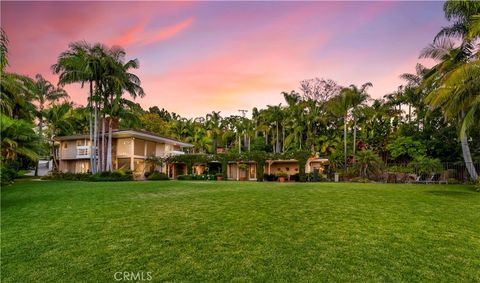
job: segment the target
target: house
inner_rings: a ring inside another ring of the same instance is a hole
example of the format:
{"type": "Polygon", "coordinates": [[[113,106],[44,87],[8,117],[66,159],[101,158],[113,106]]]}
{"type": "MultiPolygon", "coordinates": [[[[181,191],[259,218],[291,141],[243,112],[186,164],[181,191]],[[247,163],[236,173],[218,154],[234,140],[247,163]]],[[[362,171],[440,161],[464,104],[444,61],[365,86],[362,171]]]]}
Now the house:
{"type": "MultiPolygon", "coordinates": [[[[227,179],[232,180],[249,180],[251,181],[256,180],[256,163],[253,161],[247,161],[243,162],[229,162],[227,168],[227,179]]],[[[293,159],[289,159],[287,160],[266,160],[264,167],[264,173],[268,175],[276,175],[280,173],[286,173],[290,177],[299,173],[299,165],[297,160],[293,159]]],[[[326,174],[326,169],[329,165],[328,159],[312,157],[305,163],[305,173],[312,173],[316,172],[322,175],[326,174]]]]}
{"type": "MultiPolygon", "coordinates": [[[[168,174],[171,178],[175,178],[178,173],[178,166],[174,164],[169,164],[156,168],[146,168],[146,159],[152,156],[165,158],[170,156],[184,154],[184,149],[193,147],[193,145],[170,138],[164,137],[145,131],[127,129],[129,130],[114,130],[112,133],[112,162],[114,170],[122,168],[132,170],[135,175],[143,177],[143,173],[148,170],[157,170],[168,174]]],[[[59,169],[61,172],[82,173],[90,171],[90,146],[89,135],[72,135],[53,138],[59,143],[59,151],[58,155],[59,163],[59,169]]],[[[98,154],[101,155],[101,147],[98,154]]]]}

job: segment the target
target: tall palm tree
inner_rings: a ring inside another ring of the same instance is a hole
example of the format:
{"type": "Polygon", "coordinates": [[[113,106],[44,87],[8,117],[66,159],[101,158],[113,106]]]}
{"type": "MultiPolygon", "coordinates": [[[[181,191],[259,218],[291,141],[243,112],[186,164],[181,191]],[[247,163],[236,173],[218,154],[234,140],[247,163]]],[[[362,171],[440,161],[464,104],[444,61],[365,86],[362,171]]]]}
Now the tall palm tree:
{"type": "MultiPolygon", "coordinates": [[[[92,45],[84,41],[79,42],[74,42],[69,44],[69,49],[59,55],[56,64],[52,65],[51,69],[55,74],[59,74],[59,85],[63,86],[67,84],[78,83],[83,87],[86,82],[89,86],[88,108],[93,110],[94,87],[98,88],[99,82],[102,76],[101,63],[98,57],[98,53],[92,45]]],[[[90,167],[92,172],[96,173],[96,148],[93,141],[94,141],[92,112],[90,112],[89,123],[90,160],[90,167]]],[[[95,121],[97,117],[97,109],[95,106],[95,121]]],[[[96,120],[95,122],[95,136],[96,134],[96,120]]]]}
{"type": "Polygon", "coordinates": [[[339,95],[334,97],[330,101],[330,108],[333,115],[338,117],[342,117],[343,121],[343,126],[344,154],[344,169],[348,168],[347,167],[347,128],[348,116],[352,103],[352,98],[351,91],[347,88],[343,88],[339,95]]]}
{"type": "Polygon", "coordinates": [[[356,85],[352,85],[348,88],[344,89],[345,94],[351,96],[350,102],[352,102],[350,106],[353,110],[352,113],[353,123],[354,121],[353,130],[353,156],[355,156],[356,146],[357,121],[358,114],[355,110],[366,103],[370,97],[368,93],[366,92],[368,88],[374,86],[369,82],[363,84],[359,89],[356,85]]]}
{"type": "MultiPolygon", "coordinates": [[[[45,105],[47,103],[52,103],[57,101],[62,98],[64,99],[68,98],[68,94],[62,89],[56,87],[46,80],[40,74],[36,74],[35,81],[32,90],[35,96],[38,106],[37,117],[39,121],[38,125],[39,129],[39,135],[41,143],[45,142],[44,141],[43,136],[43,126],[44,120],[43,120],[45,105]]],[[[37,176],[39,163],[37,162],[34,175],[37,176]]]]}
{"type": "Polygon", "coordinates": [[[140,79],[134,74],[130,72],[130,69],[137,69],[139,65],[138,59],[130,60],[125,63],[125,57],[126,53],[122,48],[115,46],[110,49],[104,46],[97,45],[99,52],[103,53],[101,57],[101,66],[104,72],[100,82],[101,89],[103,113],[102,126],[102,147],[101,162],[102,170],[110,171],[113,169],[111,152],[112,150],[112,120],[129,114],[129,112],[123,110],[135,108],[134,103],[127,100],[122,97],[124,92],[128,93],[133,99],[145,96],[144,90],[140,85],[140,79]],[[106,155],[104,154],[105,150],[105,128],[108,127],[107,142],[107,146],[106,155]],[[105,115],[109,115],[108,125],[105,125],[105,115]]]}
{"type": "Polygon", "coordinates": [[[44,79],[42,75],[37,74],[35,78],[34,89],[35,100],[37,101],[38,105],[38,110],[37,117],[39,120],[39,133],[42,138],[43,124],[43,116],[46,103],[50,104],[58,101],[61,99],[66,99],[69,97],[66,91],[61,88],[56,87],[48,81],[44,79]]]}
{"type": "Polygon", "coordinates": [[[222,118],[220,115],[220,111],[216,112],[217,111],[212,111],[212,113],[207,114],[206,117],[206,123],[205,125],[209,132],[211,133],[212,137],[212,153],[216,155],[217,149],[218,136],[221,134],[221,130],[222,118]]]}
{"type": "Polygon", "coordinates": [[[71,112],[72,108],[72,103],[65,102],[61,104],[52,104],[49,108],[45,109],[44,117],[46,122],[48,126],[48,133],[50,138],[54,170],[58,170],[59,166],[58,161],[56,157],[56,150],[55,143],[53,138],[56,136],[61,136],[70,134],[73,132],[73,128],[70,122],[69,116],[71,112]]]}
{"type": "Polygon", "coordinates": [[[478,23],[480,14],[480,2],[467,0],[449,0],[444,3],[443,9],[447,20],[451,23],[449,26],[443,27],[437,34],[434,39],[435,42],[446,38],[452,38],[459,39],[463,41],[468,40],[473,40],[478,34],[480,30],[478,23]]]}
{"type": "Polygon", "coordinates": [[[477,179],[478,175],[472,161],[471,153],[468,143],[468,131],[480,114],[480,96],[479,67],[480,54],[475,45],[478,35],[472,27],[472,23],[477,23],[476,19],[480,14],[480,2],[470,1],[447,1],[444,5],[445,17],[453,24],[441,30],[432,44],[422,50],[420,58],[431,58],[439,62],[428,72],[422,86],[431,88],[425,101],[434,107],[440,107],[447,119],[457,119],[459,123],[459,132],[464,160],[470,176],[473,180],[477,179]],[[449,39],[453,37],[462,40],[457,48],[454,43],[449,39]]]}

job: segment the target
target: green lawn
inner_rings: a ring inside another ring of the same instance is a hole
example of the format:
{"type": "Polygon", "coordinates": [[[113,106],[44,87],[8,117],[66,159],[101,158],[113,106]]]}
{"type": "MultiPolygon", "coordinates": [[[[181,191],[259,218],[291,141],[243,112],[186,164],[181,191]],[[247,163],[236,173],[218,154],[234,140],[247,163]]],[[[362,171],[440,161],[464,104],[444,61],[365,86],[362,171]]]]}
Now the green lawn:
{"type": "Polygon", "coordinates": [[[39,181],[24,180],[1,190],[1,282],[114,282],[115,271],[150,272],[154,281],[271,281],[433,281],[437,282],[480,281],[480,195],[471,186],[439,185],[403,185],[335,183],[288,184],[243,182],[128,182],[106,183],[39,181]]]}

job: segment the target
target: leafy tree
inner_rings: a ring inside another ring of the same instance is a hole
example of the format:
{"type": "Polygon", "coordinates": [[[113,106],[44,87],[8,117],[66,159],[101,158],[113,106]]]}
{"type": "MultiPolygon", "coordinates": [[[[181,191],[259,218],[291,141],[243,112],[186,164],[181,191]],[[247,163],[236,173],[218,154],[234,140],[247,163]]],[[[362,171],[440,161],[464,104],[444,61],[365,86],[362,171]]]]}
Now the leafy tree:
{"type": "Polygon", "coordinates": [[[387,149],[388,149],[392,158],[397,161],[403,162],[407,162],[425,156],[426,151],[425,146],[422,142],[413,140],[411,137],[399,136],[391,143],[387,145],[387,149]]]}

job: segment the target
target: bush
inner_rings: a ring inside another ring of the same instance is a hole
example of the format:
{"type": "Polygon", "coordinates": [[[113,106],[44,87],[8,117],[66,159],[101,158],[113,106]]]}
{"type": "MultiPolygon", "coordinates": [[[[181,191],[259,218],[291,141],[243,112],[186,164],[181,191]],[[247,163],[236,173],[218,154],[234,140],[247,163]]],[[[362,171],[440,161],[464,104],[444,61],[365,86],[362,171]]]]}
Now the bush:
{"type": "Polygon", "coordinates": [[[283,178],[287,179],[285,178],[288,178],[288,174],[283,172],[280,172],[279,174],[278,172],[276,176],[279,178],[283,177],[283,178]]]}
{"type": "Polygon", "coordinates": [[[0,181],[1,185],[6,185],[12,183],[13,181],[17,176],[17,171],[13,168],[7,164],[3,164],[1,165],[0,166],[0,181]]]}
{"type": "Polygon", "coordinates": [[[306,174],[306,181],[309,182],[321,182],[328,181],[328,179],[323,175],[318,172],[311,172],[306,174]]]}
{"type": "Polygon", "coordinates": [[[177,178],[177,180],[212,180],[216,180],[216,176],[212,174],[208,174],[198,175],[191,174],[187,175],[179,175],[177,178]]]}
{"type": "Polygon", "coordinates": [[[148,175],[147,180],[169,180],[169,176],[168,178],[167,174],[160,172],[154,172],[148,175]]]}
{"type": "Polygon", "coordinates": [[[51,172],[50,174],[41,178],[41,179],[46,180],[62,180],[81,181],[89,181],[89,178],[92,176],[91,173],[71,173],[65,172],[67,173],[59,172],[51,172]]]}
{"type": "Polygon", "coordinates": [[[426,157],[416,159],[413,163],[412,161],[412,166],[421,174],[429,174],[441,172],[443,169],[443,167],[439,159],[435,159],[426,157]]]}
{"type": "Polygon", "coordinates": [[[179,175],[178,177],[177,175],[177,180],[193,180],[192,175],[179,175]]]}
{"type": "Polygon", "coordinates": [[[278,178],[277,177],[275,174],[264,174],[264,180],[269,181],[277,181],[278,178]]]}
{"type": "Polygon", "coordinates": [[[291,177],[289,178],[291,182],[292,181],[299,182],[300,180],[300,175],[301,174],[297,173],[289,176],[291,177]]]}
{"type": "Polygon", "coordinates": [[[95,182],[104,181],[129,181],[133,180],[133,175],[132,171],[116,170],[117,171],[109,172],[99,172],[90,176],[89,181],[95,182]]]}

